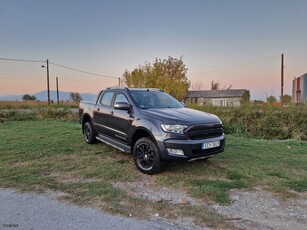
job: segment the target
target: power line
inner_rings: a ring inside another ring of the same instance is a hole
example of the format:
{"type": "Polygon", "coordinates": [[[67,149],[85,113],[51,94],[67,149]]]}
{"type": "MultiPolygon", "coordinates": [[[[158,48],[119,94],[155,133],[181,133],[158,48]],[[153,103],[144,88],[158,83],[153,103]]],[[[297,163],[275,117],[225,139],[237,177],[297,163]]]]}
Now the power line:
{"type": "Polygon", "coordinates": [[[98,80],[93,80],[89,79],[91,80],[87,79],[72,79],[60,77],[60,80],[68,81],[72,81],[85,82],[101,82],[98,80]]]}
{"type": "Polygon", "coordinates": [[[289,77],[293,78],[295,75],[293,75],[295,74],[291,75],[288,70],[286,65],[285,64],[284,69],[285,69],[288,76],[289,77]]]}
{"type": "MultiPolygon", "coordinates": [[[[48,63],[52,65],[67,69],[78,72],[85,73],[91,75],[102,77],[115,79],[119,79],[118,77],[103,75],[90,72],[74,68],[58,64],[50,62],[48,63]]],[[[36,60],[24,59],[2,58],[0,56],[0,60],[5,61],[11,61],[28,62],[36,62],[34,63],[41,62],[39,63],[47,61],[36,60]]]]}
{"type": "Polygon", "coordinates": [[[198,73],[189,75],[190,76],[199,75],[204,74],[217,72],[227,70],[238,68],[245,66],[254,64],[258,63],[263,62],[277,58],[281,57],[279,56],[275,56],[273,57],[267,58],[260,60],[252,62],[239,65],[228,67],[226,67],[210,71],[198,73]]]}
{"type": "Polygon", "coordinates": [[[46,61],[37,60],[23,59],[18,59],[4,58],[0,58],[0,60],[5,61],[12,61],[27,62],[36,62],[34,63],[40,62],[44,62],[46,61]]]}
{"type": "MultiPolygon", "coordinates": [[[[242,64],[234,66],[228,67],[226,67],[210,71],[203,72],[199,73],[191,74],[188,76],[193,76],[198,75],[212,73],[227,70],[238,68],[245,66],[254,64],[258,63],[263,62],[274,59],[280,57],[278,56],[273,56],[275,57],[271,57],[267,58],[252,62],[242,64]]],[[[83,73],[95,76],[103,77],[106,78],[119,79],[118,77],[103,75],[82,70],[70,67],[55,63],[49,62],[49,64],[74,71],[83,73]]],[[[22,59],[18,59],[4,58],[0,58],[0,60],[5,61],[11,61],[30,62],[47,62],[45,61],[38,60],[22,59]]]]}
{"type": "Polygon", "coordinates": [[[118,79],[118,77],[108,76],[99,74],[93,73],[87,71],[81,70],[74,68],[69,67],[62,65],[50,62],[49,63],[49,64],[53,64],[52,65],[60,67],[71,70],[78,72],[85,73],[91,75],[103,77],[107,78],[118,79]]]}

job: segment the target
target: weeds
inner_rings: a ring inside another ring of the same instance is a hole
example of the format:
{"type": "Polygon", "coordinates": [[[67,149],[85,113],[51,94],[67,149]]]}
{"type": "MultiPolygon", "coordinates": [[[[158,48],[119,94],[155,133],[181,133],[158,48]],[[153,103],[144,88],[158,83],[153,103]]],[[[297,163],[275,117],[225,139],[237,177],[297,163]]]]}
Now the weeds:
{"type": "Polygon", "coordinates": [[[68,101],[60,101],[60,103],[59,104],[55,103],[48,105],[48,102],[38,101],[0,101],[0,110],[7,109],[32,109],[51,108],[78,108],[78,104],[74,103],[76,102],[68,101]]]}
{"type": "Polygon", "coordinates": [[[191,105],[191,108],[215,114],[219,116],[223,122],[226,133],[249,137],[268,139],[281,139],[279,140],[290,139],[307,140],[307,106],[292,106],[281,108],[282,107],[266,106],[243,106],[239,108],[219,107],[207,106],[191,105]]]}
{"type": "Polygon", "coordinates": [[[19,111],[21,110],[0,110],[0,119],[3,121],[9,120],[12,121],[18,121],[37,120],[51,119],[62,120],[67,120],[76,121],[79,119],[77,113],[73,113],[70,108],[55,108],[52,107],[48,108],[34,109],[19,111]]]}

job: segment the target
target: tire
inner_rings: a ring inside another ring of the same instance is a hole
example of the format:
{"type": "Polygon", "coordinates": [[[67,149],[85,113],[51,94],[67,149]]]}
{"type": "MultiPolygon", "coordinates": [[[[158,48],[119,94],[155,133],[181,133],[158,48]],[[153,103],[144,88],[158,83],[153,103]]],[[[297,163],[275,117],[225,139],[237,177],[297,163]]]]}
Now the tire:
{"type": "Polygon", "coordinates": [[[133,154],[134,162],[136,166],[142,173],[149,174],[154,174],[159,172],[162,171],[165,165],[164,162],[160,162],[160,157],[158,149],[156,145],[152,140],[147,137],[143,137],[136,141],[136,142],[133,148],[133,154]]]}
{"type": "Polygon", "coordinates": [[[85,123],[83,129],[84,136],[84,140],[89,144],[93,144],[97,142],[97,141],[96,137],[97,133],[94,129],[91,122],[89,121],[85,123]]]}

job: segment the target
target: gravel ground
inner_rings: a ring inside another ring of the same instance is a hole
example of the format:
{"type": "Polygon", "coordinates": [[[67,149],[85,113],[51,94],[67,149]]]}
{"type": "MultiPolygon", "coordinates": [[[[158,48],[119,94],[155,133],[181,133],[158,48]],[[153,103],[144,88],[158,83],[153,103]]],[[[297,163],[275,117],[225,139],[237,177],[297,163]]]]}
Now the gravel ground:
{"type": "Polygon", "coordinates": [[[224,216],[228,220],[233,222],[238,229],[247,229],[264,230],[271,229],[284,230],[288,229],[303,230],[307,230],[307,205],[306,194],[297,194],[300,198],[283,201],[276,199],[273,194],[258,188],[254,191],[232,190],[230,196],[233,202],[230,206],[213,205],[205,203],[201,200],[193,199],[183,192],[177,190],[153,186],[148,183],[141,182],[133,183],[117,183],[113,185],[116,187],[122,189],[133,195],[136,195],[149,200],[159,202],[169,202],[174,204],[199,205],[205,205],[212,208],[224,216]]]}
{"type": "Polygon", "coordinates": [[[294,199],[283,201],[278,200],[270,193],[262,190],[258,188],[253,192],[241,191],[235,190],[231,192],[231,198],[233,201],[232,205],[228,206],[224,206],[214,205],[213,208],[218,212],[227,217],[228,219],[233,220],[236,226],[243,229],[284,229],[307,230],[307,200],[302,198],[294,199]]]}
{"type": "Polygon", "coordinates": [[[133,182],[113,183],[114,187],[127,191],[129,194],[134,195],[138,194],[137,195],[142,198],[156,202],[166,202],[174,204],[188,204],[195,205],[199,202],[198,201],[190,197],[184,193],[180,191],[172,189],[160,187],[154,187],[149,184],[148,184],[141,181],[137,182],[133,182]]]}

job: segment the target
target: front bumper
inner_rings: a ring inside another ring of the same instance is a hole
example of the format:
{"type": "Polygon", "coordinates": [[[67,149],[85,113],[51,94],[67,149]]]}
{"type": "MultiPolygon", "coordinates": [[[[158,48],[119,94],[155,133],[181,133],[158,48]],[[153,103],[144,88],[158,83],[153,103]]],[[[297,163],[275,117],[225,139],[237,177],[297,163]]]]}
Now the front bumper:
{"type": "Polygon", "coordinates": [[[158,141],[158,144],[160,152],[161,160],[167,161],[177,159],[184,159],[188,160],[191,159],[200,158],[216,154],[224,151],[225,143],[225,135],[220,136],[212,138],[196,140],[184,139],[172,139],[172,138],[164,140],[158,141]],[[211,142],[215,142],[216,141],[220,141],[220,146],[218,147],[213,148],[204,150],[201,149],[202,144],[205,143],[211,142]],[[170,154],[168,150],[167,151],[168,147],[170,149],[181,149],[185,155],[170,154]]]}

